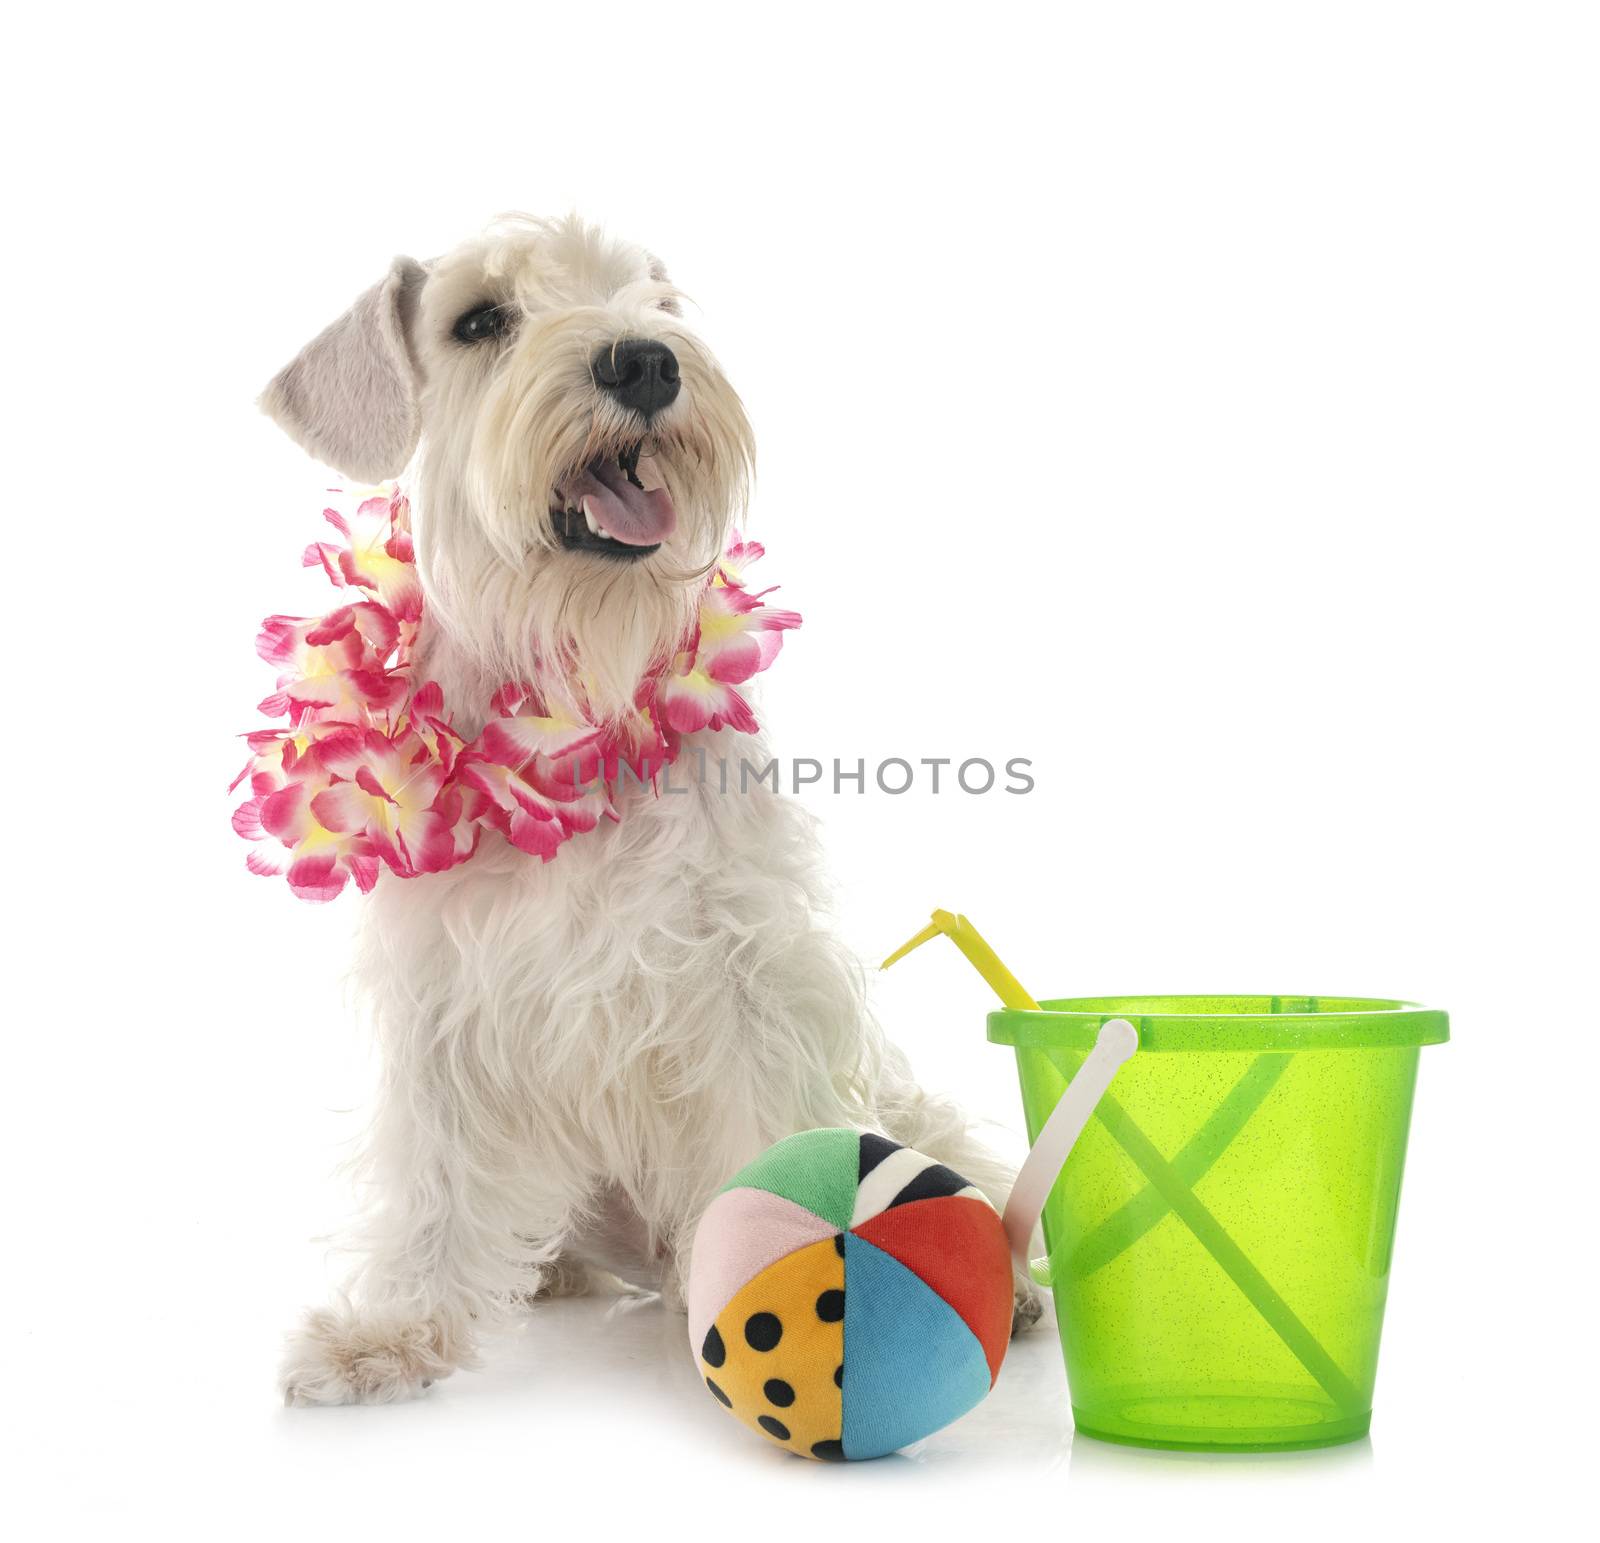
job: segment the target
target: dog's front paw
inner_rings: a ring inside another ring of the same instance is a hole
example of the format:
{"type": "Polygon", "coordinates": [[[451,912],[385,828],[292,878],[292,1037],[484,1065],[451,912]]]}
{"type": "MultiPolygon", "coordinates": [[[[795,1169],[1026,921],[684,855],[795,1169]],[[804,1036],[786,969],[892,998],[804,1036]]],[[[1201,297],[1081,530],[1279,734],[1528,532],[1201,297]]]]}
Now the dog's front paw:
{"type": "Polygon", "coordinates": [[[1011,1333],[1013,1337],[1032,1328],[1043,1314],[1043,1299],[1039,1288],[1031,1281],[1017,1274],[1014,1278],[1014,1293],[1013,1316],[1011,1333]]]}
{"type": "Polygon", "coordinates": [[[345,1308],[309,1311],[302,1326],[289,1337],[279,1379],[287,1406],[391,1403],[417,1396],[434,1381],[449,1375],[463,1359],[443,1323],[345,1308]]]}

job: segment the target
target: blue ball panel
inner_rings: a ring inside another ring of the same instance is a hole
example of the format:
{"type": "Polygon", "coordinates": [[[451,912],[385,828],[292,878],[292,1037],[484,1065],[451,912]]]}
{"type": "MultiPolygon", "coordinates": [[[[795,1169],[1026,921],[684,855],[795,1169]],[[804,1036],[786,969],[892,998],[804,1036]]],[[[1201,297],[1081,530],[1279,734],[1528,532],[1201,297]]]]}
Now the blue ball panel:
{"type": "Polygon", "coordinates": [[[861,1459],[886,1455],[934,1432],[974,1407],[991,1388],[990,1372],[981,1344],[955,1310],[903,1264],[854,1233],[845,1234],[845,1277],[843,1445],[846,1458],[861,1459]]]}

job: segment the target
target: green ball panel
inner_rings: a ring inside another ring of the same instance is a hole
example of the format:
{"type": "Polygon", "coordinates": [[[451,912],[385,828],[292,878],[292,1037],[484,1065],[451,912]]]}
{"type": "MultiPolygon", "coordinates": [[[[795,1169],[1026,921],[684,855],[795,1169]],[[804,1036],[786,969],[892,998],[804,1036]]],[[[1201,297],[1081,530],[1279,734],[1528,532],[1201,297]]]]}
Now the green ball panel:
{"type": "Polygon", "coordinates": [[[743,1187],[766,1190],[807,1208],[842,1231],[849,1228],[854,1208],[860,1165],[860,1137],[858,1131],[846,1129],[818,1129],[793,1135],[775,1144],[732,1178],[723,1190],[743,1187]]]}

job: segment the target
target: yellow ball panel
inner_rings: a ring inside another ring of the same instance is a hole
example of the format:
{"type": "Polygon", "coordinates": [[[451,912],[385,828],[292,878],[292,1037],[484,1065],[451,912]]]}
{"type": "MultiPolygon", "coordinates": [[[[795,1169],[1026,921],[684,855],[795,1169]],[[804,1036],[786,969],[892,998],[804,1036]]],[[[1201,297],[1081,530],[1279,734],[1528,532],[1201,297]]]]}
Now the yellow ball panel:
{"type": "Polygon", "coordinates": [[[741,1288],[716,1319],[701,1348],[700,1367],[709,1389],[737,1418],[775,1444],[806,1457],[842,1460],[842,1400],[844,1260],[836,1238],[801,1248],[768,1267],[741,1288]]]}

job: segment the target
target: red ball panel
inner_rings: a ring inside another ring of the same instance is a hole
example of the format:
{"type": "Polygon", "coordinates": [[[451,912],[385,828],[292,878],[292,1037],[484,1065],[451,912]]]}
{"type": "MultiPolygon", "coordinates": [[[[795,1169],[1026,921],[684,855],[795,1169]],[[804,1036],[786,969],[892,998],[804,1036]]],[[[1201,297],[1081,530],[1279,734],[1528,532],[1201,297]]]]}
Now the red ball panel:
{"type": "Polygon", "coordinates": [[[993,1384],[1009,1344],[1013,1309],[1012,1267],[1008,1244],[998,1214],[984,1201],[969,1197],[947,1196],[895,1206],[872,1217],[851,1230],[913,1271],[960,1315],[982,1346],[993,1384]]]}

